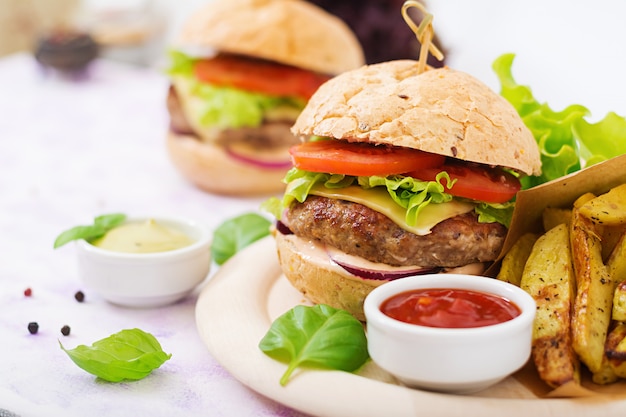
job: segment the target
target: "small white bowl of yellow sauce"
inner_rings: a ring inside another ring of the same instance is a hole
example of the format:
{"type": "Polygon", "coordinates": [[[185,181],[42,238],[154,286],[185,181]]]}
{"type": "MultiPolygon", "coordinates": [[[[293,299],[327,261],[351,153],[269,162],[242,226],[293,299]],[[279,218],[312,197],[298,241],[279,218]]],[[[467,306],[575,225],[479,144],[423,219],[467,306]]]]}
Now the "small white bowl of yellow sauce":
{"type": "Polygon", "coordinates": [[[210,248],[212,235],[208,227],[188,219],[165,217],[144,218],[130,218],[107,232],[103,237],[92,241],[80,240],[76,242],[79,276],[87,287],[94,290],[111,303],[129,307],[157,307],[167,305],[180,300],[190,294],[207,277],[210,270],[211,259],[210,248]]]}

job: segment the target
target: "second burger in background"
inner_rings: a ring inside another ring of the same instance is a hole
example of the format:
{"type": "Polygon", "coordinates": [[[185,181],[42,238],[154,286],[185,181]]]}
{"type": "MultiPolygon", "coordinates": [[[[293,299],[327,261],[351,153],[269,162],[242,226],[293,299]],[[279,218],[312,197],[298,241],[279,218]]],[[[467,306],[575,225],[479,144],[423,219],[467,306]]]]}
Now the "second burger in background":
{"type": "Polygon", "coordinates": [[[167,102],[171,120],[167,143],[168,152],[174,165],[191,182],[209,192],[238,196],[267,194],[282,191],[285,187],[281,180],[291,165],[288,149],[297,141],[289,129],[314,91],[332,76],[363,65],[364,57],[360,44],[344,22],[314,5],[301,0],[214,0],[192,15],[183,26],[172,54],[171,85],[167,102]]]}
{"type": "Polygon", "coordinates": [[[446,272],[483,273],[485,265],[497,259],[502,248],[512,213],[515,195],[520,188],[519,175],[540,173],[541,165],[537,143],[515,110],[507,101],[469,74],[447,68],[418,71],[418,61],[398,60],[363,67],[339,75],[319,87],[291,130],[305,141],[291,149],[295,167],[286,175],[287,189],[280,205],[272,209],[279,220],[275,235],[280,265],[287,279],[312,301],[347,310],[359,319],[364,320],[362,308],[364,299],[373,288],[389,280],[423,273],[446,272]]]}

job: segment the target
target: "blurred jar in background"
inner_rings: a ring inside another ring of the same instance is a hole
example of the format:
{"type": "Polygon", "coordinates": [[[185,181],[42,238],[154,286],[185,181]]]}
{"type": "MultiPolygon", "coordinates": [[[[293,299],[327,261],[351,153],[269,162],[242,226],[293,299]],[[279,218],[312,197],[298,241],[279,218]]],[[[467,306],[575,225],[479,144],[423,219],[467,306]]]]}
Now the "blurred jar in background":
{"type": "Polygon", "coordinates": [[[78,25],[91,35],[100,47],[100,57],[143,66],[150,66],[156,63],[162,53],[166,22],[160,9],[154,0],[83,0],[78,25]]]}
{"type": "MultiPolygon", "coordinates": [[[[368,64],[399,59],[418,59],[420,47],[415,35],[405,22],[402,16],[401,11],[404,0],[308,0],[344,20],[352,29],[362,44],[368,64]]],[[[428,64],[434,67],[440,67],[444,64],[429,55],[428,64]]],[[[445,55],[445,51],[442,47],[435,32],[434,42],[445,55]]],[[[436,31],[436,21],[434,25],[436,31]]]]}

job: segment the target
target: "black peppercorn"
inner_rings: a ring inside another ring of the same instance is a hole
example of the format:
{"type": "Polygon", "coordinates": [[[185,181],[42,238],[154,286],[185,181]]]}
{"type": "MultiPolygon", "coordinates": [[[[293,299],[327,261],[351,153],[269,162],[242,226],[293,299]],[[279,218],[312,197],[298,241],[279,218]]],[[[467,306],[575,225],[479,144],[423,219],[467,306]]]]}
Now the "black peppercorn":
{"type": "Polygon", "coordinates": [[[70,333],[70,327],[68,325],[64,325],[61,329],[61,333],[65,336],[68,336],[70,333]]]}
{"type": "Polygon", "coordinates": [[[81,291],[77,291],[74,296],[75,299],[79,302],[83,302],[85,297],[84,293],[81,291]]]}
{"type": "Polygon", "coordinates": [[[38,331],[39,326],[37,322],[30,322],[28,325],[28,329],[31,334],[36,334],[38,331]]]}

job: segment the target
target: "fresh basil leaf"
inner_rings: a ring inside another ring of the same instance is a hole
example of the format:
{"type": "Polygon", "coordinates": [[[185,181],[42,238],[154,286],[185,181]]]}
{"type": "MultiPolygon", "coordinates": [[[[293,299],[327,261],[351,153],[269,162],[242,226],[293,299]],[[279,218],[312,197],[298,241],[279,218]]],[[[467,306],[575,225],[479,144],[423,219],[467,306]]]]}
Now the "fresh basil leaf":
{"type": "Polygon", "coordinates": [[[93,343],[91,347],[82,345],[72,349],[65,349],[59,340],[62,351],[66,352],[72,361],[82,369],[106,381],[117,382],[124,380],[138,380],[145,377],[171,358],[171,354],[166,354],[157,340],[154,336],[139,329],[135,328],[123,330],[106,338],[93,343]]]}
{"type": "Polygon", "coordinates": [[[288,368],[279,381],[284,387],[297,367],[308,367],[340,370],[350,372],[355,371],[365,363],[369,357],[365,332],[362,323],[346,311],[338,309],[322,304],[311,307],[299,305],[286,312],[275,320],[266,334],[259,343],[259,348],[266,354],[274,359],[288,364],[288,368]]]}
{"type": "Polygon", "coordinates": [[[67,243],[74,240],[83,239],[88,240],[97,238],[102,236],[106,233],[106,229],[100,226],[94,225],[88,226],[77,226],[63,232],[55,239],[54,246],[55,249],[66,244],[67,243]]]}
{"type": "Polygon", "coordinates": [[[269,235],[271,222],[266,218],[256,213],[246,213],[230,219],[222,223],[214,232],[211,248],[212,258],[216,264],[221,265],[242,249],[254,242],[268,235],[269,235]]]}
{"type": "Polygon", "coordinates": [[[62,246],[71,241],[82,239],[89,241],[93,240],[102,236],[108,231],[124,222],[126,219],[126,215],[118,213],[97,216],[94,220],[94,224],[88,225],[76,226],[61,233],[55,240],[53,248],[55,249],[62,246]]]}
{"type": "Polygon", "coordinates": [[[94,220],[94,224],[102,227],[109,230],[123,223],[126,219],[126,215],[119,213],[113,213],[115,214],[110,214],[97,216],[94,220]]]}

